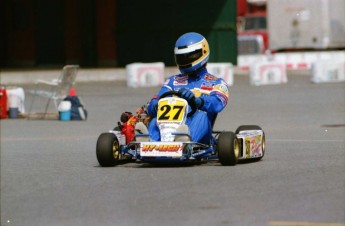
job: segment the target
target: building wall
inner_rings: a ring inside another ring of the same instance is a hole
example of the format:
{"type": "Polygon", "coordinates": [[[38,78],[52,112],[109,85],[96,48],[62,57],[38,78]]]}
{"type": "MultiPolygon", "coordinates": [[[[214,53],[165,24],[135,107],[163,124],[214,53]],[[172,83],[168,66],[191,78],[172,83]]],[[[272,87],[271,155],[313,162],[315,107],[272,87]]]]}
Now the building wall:
{"type": "Polygon", "coordinates": [[[184,33],[192,31],[201,33],[208,39],[211,50],[210,61],[217,62],[229,62],[236,63],[237,55],[236,13],[236,1],[232,0],[220,0],[208,1],[190,0],[186,1],[156,0],[147,1],[125,0],[117,0],[117,6],[119,10],[117,12],[117,45],[118,61],[119,65],[123,65],[134,62],[149,62],[162,61],[169,65],[174,65],[173,47],[178,37],[184,33]]]}
{"type": "Polygon", "coordinates": [[[97,1],[97,13],[96,17],[97,19],[96,23],[97,27],[97,35],[96,39],[97,43],[97,52],[98,60],[97,58],[98,65],[104,65],[113,66],[117,65],[116,37],[116,0],[103,0],[101,1],[97,1]]]}
{"type": "Polygon", "coordinates": [[[67,64],[78,64],[84,67],[124,66],[129,63],[136,62],[148,62],[163,61],[167,65],[174,65],[173,48],[175,41],[181,34],[191,31],[200,32],[208,39],[211,49],[210,61],[217,62],[229,62],[236,63],[237,54],[236,23],[236,0],[228,0],[201,1],[193,0],[186,1],[156,0],[145,1],[129,0],[10,0],[1,0],[1,33],[5,35],[0,35],[1,67],[12,67],[61,66],[67,64]]]}
{"type": "Polygon", "coordinates": [[[2,33],[1,37],[2,55],[1,66],[10,66],[23,65],[28,66],[33,64],[36,57],[35,38],[36,40],[35,32],[36,28],[35,23],[36,20],[35,15],[35,7],[32,0],[12,0],[14,1],[7,0],[3,0],[0,7],[2,10],[1,15],[3,15],[2,22],[2,33]]]}

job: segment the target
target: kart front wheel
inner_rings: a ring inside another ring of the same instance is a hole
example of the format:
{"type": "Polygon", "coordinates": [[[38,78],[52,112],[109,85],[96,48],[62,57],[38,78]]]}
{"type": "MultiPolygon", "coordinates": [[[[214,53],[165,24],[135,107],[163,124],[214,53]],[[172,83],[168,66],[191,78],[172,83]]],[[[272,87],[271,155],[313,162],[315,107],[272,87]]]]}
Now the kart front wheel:
{"type": "Polygon", "coordinates": [[[114,166],[119,162],[121,155],[120,147],[119,142],[116,136],[112,133],[102,133],[98,138],[97,142],[96,151],[97,159],[99,163],[102,167],[109,167],[114,166]]]}
{"type": "Polygon", "coordinates": [[[225,166],[231,166],[235,165],[238,161],[239,155],[239,148],[238,141],[234,132],[224,132],[219,135],[217,147],[218,157],[221,164],[225,166]]]}

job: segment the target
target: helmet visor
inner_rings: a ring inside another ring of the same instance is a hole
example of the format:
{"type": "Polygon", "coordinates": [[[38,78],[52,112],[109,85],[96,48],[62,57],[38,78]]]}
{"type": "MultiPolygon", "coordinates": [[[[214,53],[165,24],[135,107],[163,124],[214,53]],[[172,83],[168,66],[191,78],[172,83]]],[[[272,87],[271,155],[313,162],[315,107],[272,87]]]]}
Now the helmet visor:
{"type": "Polygon", "coordinates": [[[181,66],[185,65],[189,65],[196,61],[197,60],[202,56],[202,49],[199,49],[192,52],[181,54],[175,54],[175,60],[177,65],[181,66]]]}

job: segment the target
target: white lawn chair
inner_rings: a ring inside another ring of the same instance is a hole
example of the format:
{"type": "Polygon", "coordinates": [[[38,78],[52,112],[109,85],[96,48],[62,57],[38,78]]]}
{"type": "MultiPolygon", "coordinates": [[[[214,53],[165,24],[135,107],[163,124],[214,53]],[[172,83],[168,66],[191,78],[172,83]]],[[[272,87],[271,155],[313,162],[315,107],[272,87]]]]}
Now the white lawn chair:
{"type": "Polygon", "coordinates": [[[68,65],[63,67],[61,75],[56,79],[50,81],[40,80],[35,81],[35,89],[28,92],[33,95],[33,97],[30,106],[28,116],[28,120],[33,116],[32,110],[35,100],[37,96],[47,98],[47,103],[45,103],[45,109],[43,114],[41,118],[45,119],[47,115],[49,106],[51,101],[53,101],[57,113],[58,105],[63,99],[68,96],[70,89],[74,86],[79,67],[78,65],[68,65]]]}

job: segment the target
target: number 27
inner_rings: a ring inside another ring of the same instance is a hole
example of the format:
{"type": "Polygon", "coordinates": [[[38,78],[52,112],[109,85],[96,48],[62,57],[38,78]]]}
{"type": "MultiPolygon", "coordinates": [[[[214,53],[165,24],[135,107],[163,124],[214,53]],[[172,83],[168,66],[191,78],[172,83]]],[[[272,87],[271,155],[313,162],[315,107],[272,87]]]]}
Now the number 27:
{"type": "Polygon", "coordinates": [[[159,120],[178,120],[182,111],[183,107],[184,106],[175,106],[171,107],[170,105],[164,105],[160,108],[161,112],[162,110],[163,112],[159,118],[159,120]],[[170,119],[170,112],[176,110],[177,110],[173,117],[173,119],[170,119]]]}

